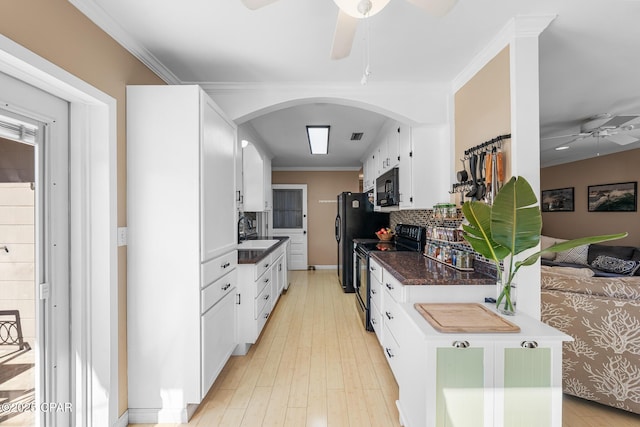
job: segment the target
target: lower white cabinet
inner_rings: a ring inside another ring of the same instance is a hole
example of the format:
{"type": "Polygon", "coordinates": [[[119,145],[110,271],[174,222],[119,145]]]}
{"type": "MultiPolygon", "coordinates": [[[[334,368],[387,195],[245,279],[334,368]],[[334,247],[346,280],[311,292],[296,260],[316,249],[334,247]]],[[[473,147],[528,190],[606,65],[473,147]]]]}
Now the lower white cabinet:
{"type": "Polygon", "coordinates": [[[235,318],[235,310],[236,296],[234,291],[235,287],[219,301],[202,314],[201,318],[202,344],[201,349],[202,355],[201,359],[202,365],[201,393],[204,397],[213,384],[218,375],[226,363],[230,355],[236,347],[236,328],[229,326],[229,320],[235,318]]]}
{"type": "Polygon", "coordinates": [[[286,242],[283,242],[265,257],[254,264],[238,264],[238,270],[237,310],[238,316],[238,343],[233,354],[238,355],[246,355],[251,345],[257,341],[278,300],[287,279],[286,270],[286,242]]]}
{"type": "Polygon", "coordinates": [[[372,323],[384,353],[399,387],[398,407],[401,425],[408,427],[549,426],[562,426],[562,397],[561,380],[562,342],[572,339],[565,334],[522,313],[507,319],[521,328],[519,333],[441,333],[434,329],[413,306],[417,302],[468,302],[473,300],[443,301],[442,289],[452,286],[404,286],[375,261],[371,259],[371,313],[372,323]]]}

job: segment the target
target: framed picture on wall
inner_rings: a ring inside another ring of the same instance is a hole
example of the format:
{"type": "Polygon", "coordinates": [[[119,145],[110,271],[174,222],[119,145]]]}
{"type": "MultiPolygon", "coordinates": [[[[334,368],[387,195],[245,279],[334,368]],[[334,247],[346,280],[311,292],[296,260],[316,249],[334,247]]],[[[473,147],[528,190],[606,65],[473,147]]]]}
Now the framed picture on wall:
{"type": "Polygon", "coordinates": [[[555,189],[542,191],[541,202],[541,206],[542,212],[551,212],[574,211],[574,187],[569,187],[567,188],[555,189]]]}
{"type": "Polygon", "coordinates": [[[620,183],[597,185],[588,186],[588,212],[633,212],[637,211],[637,182],[620,183]]]}

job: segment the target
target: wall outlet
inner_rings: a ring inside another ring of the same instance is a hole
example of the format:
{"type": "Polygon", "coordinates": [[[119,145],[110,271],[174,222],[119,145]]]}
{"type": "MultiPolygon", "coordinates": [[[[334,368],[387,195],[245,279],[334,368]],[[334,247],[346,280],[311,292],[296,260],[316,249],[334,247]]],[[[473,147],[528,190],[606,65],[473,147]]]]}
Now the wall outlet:
{"type": "Polygon", "coordinates": [[[126,246],[127,244],[127,227],[118,227],[117,232],[117,244],[119,247],[122,246],[126,246]]]}

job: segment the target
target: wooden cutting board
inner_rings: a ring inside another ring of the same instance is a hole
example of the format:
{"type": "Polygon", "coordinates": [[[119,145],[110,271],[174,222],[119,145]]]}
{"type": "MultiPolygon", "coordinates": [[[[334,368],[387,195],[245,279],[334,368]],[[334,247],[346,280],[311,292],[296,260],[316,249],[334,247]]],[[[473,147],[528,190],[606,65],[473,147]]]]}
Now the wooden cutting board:
{"type": "Polygon", "coordinates": [[[423,317],[438,331],[448,333],[466,333],[519,332],[520,328],[482,305],[477,303],[415,303],[414,306],[423,317]]]}

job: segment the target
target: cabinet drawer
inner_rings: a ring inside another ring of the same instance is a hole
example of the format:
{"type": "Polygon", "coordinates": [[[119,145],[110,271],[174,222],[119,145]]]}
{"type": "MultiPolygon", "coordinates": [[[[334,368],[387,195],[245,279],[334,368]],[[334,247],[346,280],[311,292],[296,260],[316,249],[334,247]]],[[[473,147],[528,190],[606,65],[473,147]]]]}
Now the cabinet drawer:
{"type": "Polygon", "coordinates": [[[375,278],[378,282],[382,283],[382,268],[373,258],[369,258],[369,268],[371,276],[371,278],[375,278]]]}
{"type": "Polygon", "coordinates": [[[370,321],[378,340],[381,345],[383,344],[383,320],[381,316],[381,313],[375,302],[372,299],[372,303],[370,309],[370,321]]]}
{"type": "Polygon", "coordinates": [[[265,304],[261,311],[258,315],[256,320],[257,330],[257,334],[256,341],[258,336],[259,337],[262,330],[266,322],[270,316],[271,312],[272,309],[271,304],[265,304]]]}
{"type": "Polygon", "coordinates": [[[401,356],[401,349],[393,336],[390,332],[385,321],[384,328],[382,345],[385,356],[397,381],[400,382],[401,356]]]}
{"type": "Polygon", "coordinates": [[[398,343],[402,343],[403,329],[402,331],[403,323],[403,312],[397,303],[391,298],[386,295],[384,301],[384,307],[381,308],[381,316],[385,325],[394,336],[394,337],[398,343]]]}
{"type": "Polygon", "coordinates": [[[255,282],[255,288],[256,286],[255,295],[259,295],[266,287],[270,287],[273,278],[272,277],[272,269],[269,269],[261,275],[255,282]]]}
{"type": "Polygon", "coordinates": [[[259,313],[263,311],[265,305],[272,306],[272,300],[274,296],[273,293],[273,287],[270,285],[268,285],[263,287],[262,291],[259,293],[255,300],[254,316],[257,320],[259,313]]]}
{"type": "Polygon", "coordinates": [[[208,309],[217,303],[221,298],[232,290],[236,288],[237,282],[237,275],[236,271],[230,271],[229,273],[205,287],[201,292],[201,313],[205,313],[208,309]]]}
{"type": "Polygon", "coordinates": [[[381,284],[379,280],[372,276],[370,279],[370,298],[372,302],[376,304],[379,309],[382,309],[382,294],[384,291],[381,284]]]}
{"type": "Polygon", "coordinates": [[[259,262],[255,264],[255,280],[256,280],[271,266],[272,262],[272,258],[273,254],[267,255],[264,259],[259,262]]]}
{"type": "Polygon", "coordinates": [[[389,294],[395,301],[399,302],[403,302],[403,286],[398,280],[385,270],[383,276],[383,281],[381,282],[384,289],[386,289],[389,294]]]}
{"type": "Polygon", "coordinates": [[[237,251],[235,250],[206,262],[201,265],[201,288],[204,288],[219,278],[235,268],[237,265],[237,251]]]}

